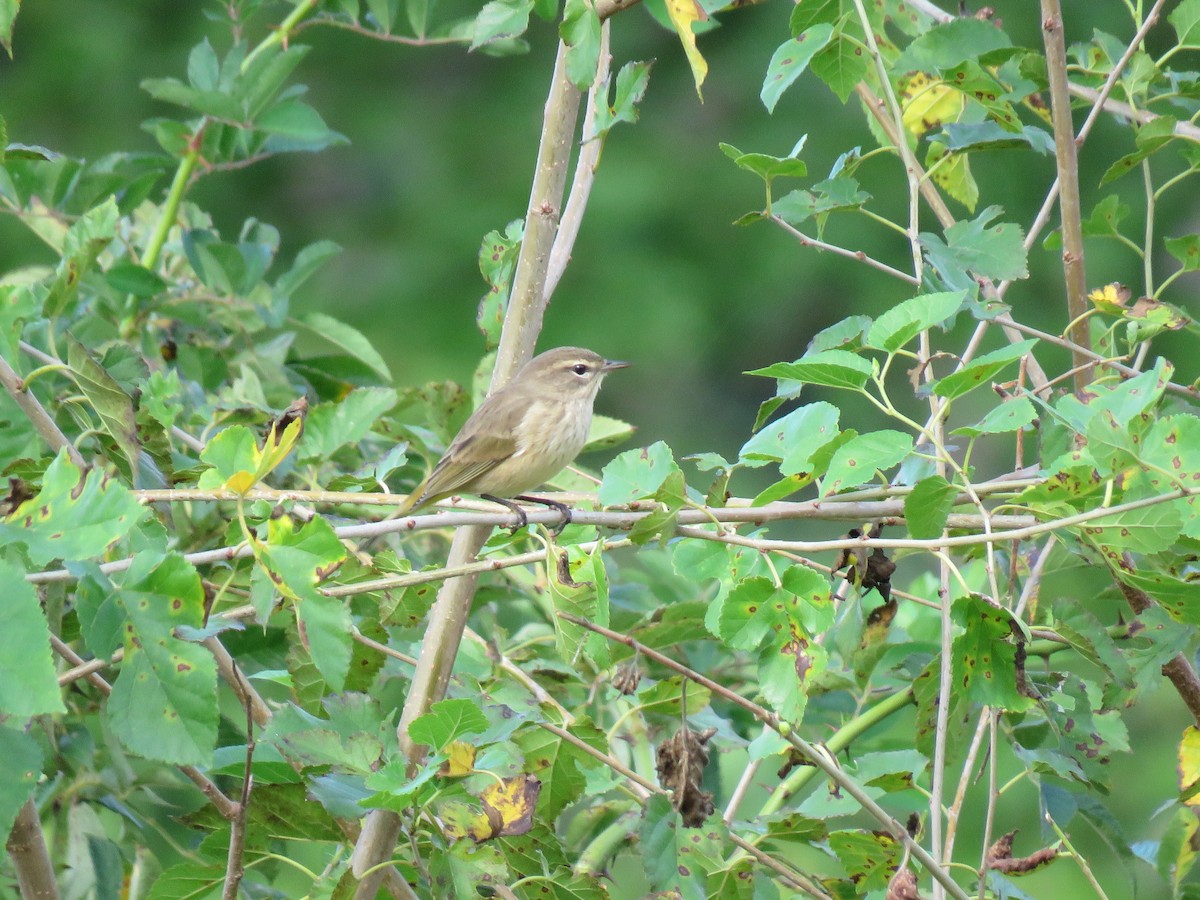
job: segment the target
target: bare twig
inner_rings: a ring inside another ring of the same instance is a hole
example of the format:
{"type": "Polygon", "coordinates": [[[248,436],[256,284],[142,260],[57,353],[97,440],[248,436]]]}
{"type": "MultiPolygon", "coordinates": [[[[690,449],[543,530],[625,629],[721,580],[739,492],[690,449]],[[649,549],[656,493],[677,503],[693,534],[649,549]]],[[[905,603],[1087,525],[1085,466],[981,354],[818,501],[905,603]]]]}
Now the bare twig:
{"type": "MultiPolygon", "coordinates": [[[[1175,688],[1199,728],[1200,726],[1200,678],[1185,655],[1179,654],[1162,666],[1162,671],[1175,688]]],[[[1114,575],[1114,579],[1126,600],[1135,613],[1141,613],[1156,603],[1145,591],[1127,584],[1114,575]]]]}
{"type": "MultiPolygon", "coordinates": [[[[1041,0],[1042,27],[1045,49],[1054,134],[1057,170],[1060,188],[1059,205],[1063,239],[1063,263],[1067,300],[1067,320],[1073,323],[1072,332],[1074,344],[1090,349],[1089,323],[1083,317],[1087,310],[1087,280],[1084,258],[1077,152],[1068,86],[1065,45],[1061,7],[1058,0],[1041,0]]],[[[1093,380],[1093,372],[1086,359],[1076,353],[1075,366],[1087,366],[1076,373],[1075,386],[1080,391],[1093,380]]]]}
{"type": "Polygon", "coordinates": [[[6,842],[6,848],[12,862],[22,898],[38,898],[42,900],[57,900],[59,894],[53,866],[47,848],[37,807],[31,796],[18,812],[6,842]]]}
{"type": "Polygon", "coordinates": [[[247,738],[242,788],[236,814],[231,821],[230,841],[227,856],[227,865],[222,900],[236,900],[240,883],[244,875],[243,861],[246,829],[253,781],[252,772],[253,755],[255,748],[254,730],[256,718],[250,690],[235,662],[233,668],[233,683],[243,684],[242,698],[246,716],[247,738]]]}
{"type": "Polygon", "coordinates": [[[54,452],[58,452],[65,449],[73,463],[82,468],[86,463],[81,454],[68,439],[39,401],[28,389],[24,382],[4,357],[0,355],[0,382],[10,397],[22,410],[29,419],[37,432],[54,452]]]}

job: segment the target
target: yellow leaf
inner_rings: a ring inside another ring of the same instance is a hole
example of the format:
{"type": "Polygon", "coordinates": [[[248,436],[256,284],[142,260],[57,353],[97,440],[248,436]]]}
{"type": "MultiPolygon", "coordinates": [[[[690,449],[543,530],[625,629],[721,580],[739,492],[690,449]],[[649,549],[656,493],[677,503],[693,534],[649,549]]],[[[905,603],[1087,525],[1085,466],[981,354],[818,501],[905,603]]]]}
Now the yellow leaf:
{"type": "Polygon", "coordinates": [[[684,50],[690,64],[698,95],[702,99],[701,86],[706,76],[708,68],[706,62],[698,50],[695,35],[692,30],[692,23],[707,20],[707,15],[695,0],[666,0],[666,6],[669,17],[682,42],[684,50]]]}
{"type": "Polygon", "coordinates": [[[250,490],[256,482],[256,479],[252,473],[243,470],[238,472],[226,480],[224,487],[237,493],[244,494],[250,490]]]}
{"type": "Polygon", "coordinates": [[[916,73],[909,80],[902,94],[902,116],[905,127],[914,136],[919,137],[946,122],[957,122],[965,109],[965,98],[961,92],[938,79],[933,79],[923,73],[916,73]]]}
{"type": "Polygon", "coordinates": [[[527,774],[503,779],[485,789],[481,798],[483,806],[483,816],[473,823],[469,831],[470,836],[478,842],[501,836],[515,836],[527,833],[531,829],[533,812],[542,784],[536,777],[527,774]]]}
{"type": "Polygon", "coordinates": [[[455,740],[447,747],[448,759],[442,765],[438,774],[444,777],[462,777],[474,771],[474,764],[476,756],[476,748],[468,742],[455,740]]]}
{"type": "Polygon", "coordinates": [[[1178,750],[1178,767],[1181,798],[1190,806],[1200,806],[1200,729],[1189,725],[1185,730],[1178,750]]]}
{"type": "Polygon", "coordinates": [[[1102,312],[1117,315],[1121,315],[1126,311],[1128,302],[1131,296],[1130,290],[1124,285],[1114,282],[1089,292],[1088,299],[1102,312]]]}

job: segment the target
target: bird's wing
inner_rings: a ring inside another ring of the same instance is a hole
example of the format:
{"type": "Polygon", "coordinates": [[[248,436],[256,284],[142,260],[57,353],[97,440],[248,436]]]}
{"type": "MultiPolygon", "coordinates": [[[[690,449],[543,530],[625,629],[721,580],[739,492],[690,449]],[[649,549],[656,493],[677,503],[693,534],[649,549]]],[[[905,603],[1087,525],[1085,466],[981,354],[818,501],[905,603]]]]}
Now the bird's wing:
{"type": "Polygon", "coordinates": [[[525,406],[521,397],[501,391],[484,402],[468,420],[438,463],[423,486],[415,505],[442,498],[469,486],[471,482],[511,456],[518,449],[513,434],[525,406]]]}

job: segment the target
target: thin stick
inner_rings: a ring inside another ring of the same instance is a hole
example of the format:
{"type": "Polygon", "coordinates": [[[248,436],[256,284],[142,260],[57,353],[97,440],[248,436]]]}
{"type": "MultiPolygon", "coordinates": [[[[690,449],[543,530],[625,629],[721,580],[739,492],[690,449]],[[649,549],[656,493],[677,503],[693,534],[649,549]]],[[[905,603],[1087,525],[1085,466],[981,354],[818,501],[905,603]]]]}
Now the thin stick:
{"type": "Polygon", "coordinates": [[[4,357],[0,355],[0,382],[10,397],[22,410],[29,419],[37,432],[54,452],[58,452],[65,449],[72,462],[81,469],[86,464],[82,455],[67,438],[37,398],[29,391],[24,382],[4,357]]]}

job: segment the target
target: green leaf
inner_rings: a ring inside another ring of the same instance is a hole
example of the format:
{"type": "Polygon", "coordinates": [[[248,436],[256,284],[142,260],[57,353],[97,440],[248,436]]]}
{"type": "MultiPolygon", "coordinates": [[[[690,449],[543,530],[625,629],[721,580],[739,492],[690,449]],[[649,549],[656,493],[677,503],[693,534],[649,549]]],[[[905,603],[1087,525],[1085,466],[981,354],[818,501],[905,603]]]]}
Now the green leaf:
{"type": "Polygon", "coordinates": [[[1098,518],[1078,526],[1081,533],[1100,548],[1118,569],[1122,568],[1123,555],[1128,552],[1147,554],[1159,553],[1170,548],[1179,537],[1182,529],[1182,518],[1179,508],[1172,504],[1161,503],[1155,505],[1128,510],[1114,515],[1098,518]]]}
{"type": "Polygon", "coordinates": [[[155,99],[183,107],[228,123],[238,123],[242,121],[245,111],[241,102],[229,94],[219,90],[202,90],[186,85],[174,78],[146,79],[141,82],[141,87],[155,99]]]}
{"type": "Polygon", "coordinates": [[[1116,237],[1120,235],[1119,225],[1122,219],[1127,218],[1131,211],[1129,206],[1121,202],[1119,195],[1115,194],[1110,194],[1095,205],[1089,218],[1082,222],[1083,236],[1088,237],[1095,236],[1116,237]]]}
{"type": "Polygon", "coordinates": [[[181,626],[200,627],[204,617],[204,591],[195,568],[176,553],[161,558],[139,553],[118,589],[118,596],[128,618],[124,659],[106,708],[114,731],[129,750],[149,759],[175,764],[205,765],[210,763],[217,736],[216,662],[206,648],[175,638],[175,630],[181,626]]]}
{"type": "Polygon", "coordinates": [[[193,47],[189,55],[187,70],[189,83],[197,89],[207,91],[214,91],[219,89],[220,64],[216,54],[208,39],[204,38],[201,42],[193,47]]]}
{"type": "Polygon", "coordinates": [[[336,403],[321,403],[314,407],[308,415],[299,445],[297,459],[302,462],[325,462],[340,447],[360,441],[368,434],[379,418],[396,405],[397,393],[390,388],[356,388],[336,403]]]}
{"type": "Polygon", "coordinates": [[[114,197],[110,195],[105,201],[90,209],[69,227],[63,239],[61,251],[62,258],[57,267],[44,302],[44,314],[50,318],[57,318],[73,306],[78,294],[80,281],[91,268],[100,254],[115,237],[119,211],[114,197]]]}
{"type": "Polygon", "coordinates": [[[895,72],[905,72],[915,70],[925,72],[939,72],[998,49],[1010,47],[1012,43],[1005,33],[992,22],[967,16],[956,18],[944,23],[937,24],[918,36],[908,45],[895,62],[895,72]]]}
{"type": "Polygon", "coordinates": [[[533,0],[492,0],[485,4],[475,20],[472,41],[469,49],[473,50],[490,43],[521,35],[527,30],[529,17],[534,5],[533,0]]]}
{"type": "MultiPolygon", "coordinates": [[[[309,279],[327,260],[341,252],[341,247],[333,241],[318,241],[303,248],[297,255],[291,268],[276,280],[274,286],[275,295],[286,298],[291,296],[299,286],[309,279]]],[[[321,314],[311,314],[303,319],[312,326],[313,318],[321,314]]],[[[342,339],[338,338],[333,341],[337,343],[342,339]]]]}
{"type": "Polygon", "coordinates": [[[1200,625],[1200,583],[1184,580],[1162,573],[1139,570],[1129,571],[1118,568],[1117,572],[1121,580],[1144,591],[1154,598],[1173,619],[1188,625],[1200,625]]]}
{"type": "Polygon", "coordinates": [[[804,384],[812,384],[860,391],[872,375],[873,370],[870,362],[855,354],[843,350],[831,349],[808,354],[792,363],[776,363],[763,369],[751,370],[747,374],[791,380],[804,384]]]}
{"type": "Polygon", "coordinates": [[[290,515],[282,515],[269,519],[267,542],[255,544],[256,556],[278,591],[295,602],[302,642],[311,654],[313,663],[324,678],[334,690],[342,690],[352,654],[352,621],[344,600],[320,594],[316,586],[339,567],[349,553],[324,518],[315,517],[298,528],[290,515]]]}
{"type": "Polygon", "coordinates": [[[475,701],[464,699],[449,699],[435,702],[427,713],[413,720],[408,731],[410,739],[415,743],[426,745],[439,752],[452,741],[471,734],[481,734],[489,728],[489,722],[475,701]]]}
{"type": "Polygon", "coordinates": [[[985,434],[1006,433],[1022,429],[1033,423],[1037,416],[1036,410],[1031,401],[1021,395],[1009,399],[990,410],[979,423],[973,426],[964,426],[954,429],[951,433],[955,435],[963,435],[973,438],[985,434]]]}
{"type": "Polygon", "coordinates": [[[648,447],[627,451],[619,455],[603,469],[597,497],[604,506],[625,504],[654,495],[674,473],[682,474],[672,455],[670,448],[661,440],[648,447]]]}
{"type": "Polygon", "coordinates": [[[1169,22],[1175,30],[1179,45],[1190,47],[1200,46],[1200,0],[1182,0],[1171,12],[1167,17],[1169,22]]]}
{"type": "Polygon", "coordinates": [[[952,609],[953,618],[965,631],[954,639],[953,649],[956,690],[961,691],[969,701],[1015,712],[1027,710],[1035,705],[1035,701],[1021,692],[1025,676],[1017,664],[1018,648],[1015,640],[1022,639],[1022,630],[1009,611],[994,605],[975,594],[955,600],[952,609]]]}
{"type": "Polygon", "coordinates": [[[266,744],[275,746],[292,763],[305,767],[329,766],[338,771],[366,775],[377,769],[384,754],[384,740],[394,741],[394,729],[376,701],[364,695],[347,693],[326,698],[324,702],[327,719],[315,716],[292,704],[277,709],[261,739],[266,744]]]}
{"type": "Polygon", "coordinates": [[[945,279],[953,284],[964,271],[984,278],[1002,280],[1022,279],[1028,277],[1027,261],[1022,229],[1015,224],[1002,222],[991,227],[986,225],[1002,213],[1000,206],[991,206],[982,211],[978,217],[970,221],[958,222],[945,230],[945,241],[933,234],[921,233],[920,238],[928,263],[945,279]]]}
{"type": "Polygon", "coordinates": [[[759,96],[769,112],[773,111],[781,95],[805,70],[814,55],[829,43],[833,36],[833,25],[826,23],[820,23],[812,26],[799,35],[784,42],[773,54],[759,96]]]}
{"type": "Polygon", "coordinates": [[[789,22],[789,28],[792,36],[798,36],[816,25],[825,23],[830,24],[836,23],[841,15],[839,0],[805,0],[805,2],[796,4],[792,11],[789,22]]]}
{"type": "Polygon", "coordinates": [[[901,864],[904,853],[903,847],[893,835],[880,831],[843,830],[830,833],[826,841],[832,852],[841,863],[858,891],[865,893],[887,890],[892,875],[901,864]]]}
{"type": "Polygon", "coordinates": [[[209,440],[199,457],[201,461],[210,465],[212,469],[204,472],[199,480],[200,489],[212,489],[222,487],[232,479],[244,476],[250,479],[257,468],[259,456],[257,441],[252,431],[245,426],[235,425],[223,430],[209,440]]]}
{"type": "MultiPolygon", "coordinates": [[[[619,122],[636,123],[639,116],[638,108],[643,99],[648,86],[648,80],[653,63],[649,61],[627,62],[618,72],[611,103],[600,103],[597,107],[590,139],[598,139],[606,135],[611,128],[619,122]]],[[[604,89],[599,95],[606,99],[609,95],[607,82],[604,89]]]]}
{"type": "Polygon", "coordinates": [[[773,461],[779,463],[781,473],[788,476],[811,472],[810,462],[814,453],[837,436],[840,411],[830,403],[821,401],[801,407],[766,425],[740,449],[739,462],[751,464],[757,461],[773,461]]]}
{"type": "Polygon", "coordinates": [[[0,544],[16,541],[24,543],[34,564],[44,565],[54,559],[79,560],[99,555],[142,521],[146,511],[129,491],[97,468],[91,468],[85,476],[69,459],[64,449],[44,472],[40,493],[15,510],[0,526],[0,544]]]}
{"type": "Polygon", "coordinates": [[[1037,339],[1029,339],[999,349],[978,357],[961,370],[952,373],[938,380],[933,386],[933,394],[954,400],[990,380],[1003,369],[1029,352],[1036,343],[1037,339]]]}
{"type": "Polygon", "coordinates": [[[0,756],[5,762],[5,777],[0,780],[0,833],[9,835],[18,812],[32,795],[42,773],[43,757],[41,748],[36,740],[23,729],[11,727],[7,724],[0,724],[0,756]]]}
{"type": "Polygon", "coordinates": [[[822,492],[827,495],[874,480],[877,471],[885,471],[905,459],[913,451],[913,441],[911,435],[891,430],[881,430],[859,435],[837,449],[822,480],[822,492]]]}
{"type": "Polygon", "coordinates": [[[374,19],[380,31],[384,33],[391,33],[393,28],[397,6],[397,0],[366,0],[369,15],[374,19]]]}
{"type": "Polygon", "coordinates": [[[25,581],[24,572],[6,560],[0,558],[0,584],[5,585],[5,600],[0,605],[0,715],[22,719],[39,715],[65,712],[51,652],[49,628],[38,597],[32,585],[25,581]]]}
{"type": "Polygon", "coordinates": [[[867,344],[893,353],[906,345],[920,333],[936,325],[944,323],[962,309],[967,297],[965,290],[921,295],[905,301],[891,308],[877,318],[867,334],[867,344]]]}
{"type": "Polygon", "coordinates": [[[744,650],[757,649],[765,638],[776,631],[787,618],[783,608],[786,595],[778,591],[770,578],[759,576],[744,578],[724,599],[721,609],[718,637],[730,648],[744,650]]]}
{"type": "MultiPolygon", "coordinates": [[[[16,18],[20,8],[20,0],[0,0],[0,47],[1,45],[12,59],[12,37],[16,18]]],[[[4,142],[0,140],[0,150],[3,150],[4,142]]],[[[4,826],[4,833],[7,833],[8,826],[4,826]]],[[[0,155],[0,161],[2,161],[2,155],[0,155]]]]}
{"type": "Polygon", "coordinates": [[[821,645],[808,637],[799,623],[793,621],[780,631],[774,640],[762,649],[758,658],[758,684],[760,693],[783,720],[797,727],[802,722],[807,704],[809,689],[826,669],[828,662],[828,651],[821,645]]]}
{"type": "MultiPolygon", "coordinates": [[[[582,770],[595,766],[593,758],[574,744],[547,730],[540,728],[524,728],[514,736],[514,741],[525,757],[525,770],[539,779],[543,786],[537,801],[537,814],[544,821],[553,822],[561,812],[583,795],[586,781],[582,770]]],[[[584,717],[567,726],[568,732],[603,754],[609,751],[608,742],[604,733],[584,717]]]]}
{"type": "Polygon", "coordinates": [[[740,168],[757,175],[769,184],[776,177],[804,177],[807,173],[807,166],[803,161],[792,157],[777,157],[762,153],[744,153],[732,145],[721,143],[718,147],[740,168]]]}
{"type": "Polygon", "coordinates": [[[910,534],[914,539],[925,540],[940,537],[959,492],[958,488],[948,482],[939,474],[920,480],[907,497],[904,504],[905,516],[910,534]]]}
{"type": "Polygon", "coordinates": [[[1101,178],[1099,185],[1103,187],[1139,167],[1142,162],[1174,140],[1177,121],[1173,116],[1161,115],[1138,127],[1135,138],[1137,149],[1114,162],[1101,178]]]}
{"type": "Polygon", "coordinates": [[[582,91],[586,91],[595,79],[599,59],[601,22],[593,4],[587,0],[566,0],[560,29],[560,37],[567,48],[566,59],[567,78],[582,91]]]}
{"type": "Polygon", "coordinates": [[[863,51],[862,44],[839,33],[834,40],[814,57],[810,65],[812,72],[819,78],[845,103],[859,82],[866,78],[870,68],[869,54],[863,51]]]}
{"type": "Polygon", "coordinates": [[[706,875],[722,866],[727,830],[719,816],[710,817],[700,828],[685,828],[667,795],[653,795],[643,808],[640,832],[641,854],[651,888],[655,891],[665,891],[684,900],[706,900],[706,875]]]}
{"type": "Polygon", "coordinates": [[[1182,271],[1194,271],[1200,268],[1200,234],[1191,234],[1176,238],[1168,238],[1164,240],[1164,246],[1171,255],[1181,263],[1182,271]]]}
{"type": "Polygon", "coordinates": [[[990,120],[981,123],[947,122],[943,124],[943,130],[931,138],[951,153],[980,152],[1014,149],[1035,151],[1043,155],[1048,155],[1054,152],[1053,136],[1044,129],[1034,126],[1024,126],[1017,132],[990,120]]]}
{"type": "Polygon", "coordinates": [[[385,381],[390,381],[392,376],[384,359],[360,331],[328,315],[318,312],[313,312],[304,316],[302,320],[314,333],[342,349],[369,367],[385,381]]]}
{"type": "Polygon", "coordinates": [[[136,416],[133,400],[92,355],[90,351],[69,333],[67,339],[68,352],[67,359],[73,378],[128,461],[136,485],[141,451],[141,441],[138,435],[136,416]]]}
{"type": "Polygon", "coordinates": [[[288,99],[267,109],[254,120],[254,127],[270,135],[265,145],[267,151],[276,152],[298,150],[317,151],[333,144],[348,142],[345,137],[330,130],[318,112],[312,107],[298,99],[288,99]]]}
{"type": "Polygon", "coordinates": [[[105,280],[114,290],[141,298],[148,298],[156,296],[166,290],[167,284],[161,277],[142,266],[126,261],[111,266],[105,273],[105,280]]]}

